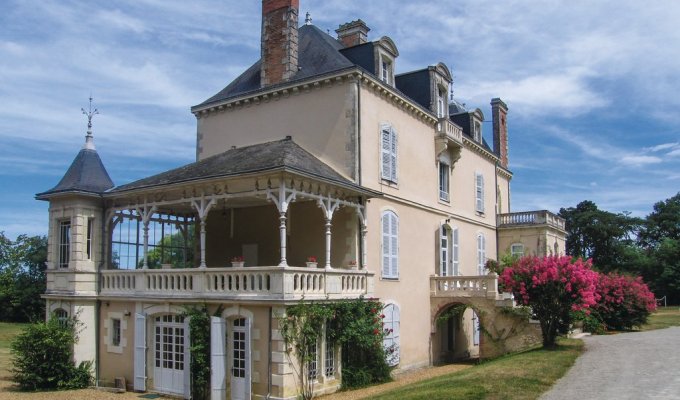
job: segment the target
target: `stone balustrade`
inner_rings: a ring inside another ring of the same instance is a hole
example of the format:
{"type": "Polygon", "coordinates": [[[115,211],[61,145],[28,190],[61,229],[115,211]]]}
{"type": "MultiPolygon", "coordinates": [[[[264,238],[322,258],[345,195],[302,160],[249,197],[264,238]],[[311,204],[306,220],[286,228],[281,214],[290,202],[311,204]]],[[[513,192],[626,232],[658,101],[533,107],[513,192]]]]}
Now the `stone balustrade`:
{"type": "Polygon", "coordinates": [[[463,141],[463,137],[462,128],[452,122],[448,117],[443,117],[445,118],[440,118],[437,126],[439,135],[444,136],[451,140],[460,146],[462,146],[463,141]]]}
{"type": "Polygon", "coordinates": [[[281,300],[312,299],[333,299],[356,298],[360,296],[372,296],[374,288],[374,274],[370,272],[341,269],[319,269],[295,267],[249,267],[177,269],[159,270],[155,269],[141,270],[109,270],[101,271],[100,284],[100,294],[104,296],[134,298],[199,299],[217,298],[222,299],[281,300]]]}
{"type": "Polygon", "coordinates": [[[497,223],[498,227],[509,227],[523,225],[547,225],[561,230],[565,230],[565,220],[562,218],[546,210],[541,210],[539,211],[517,212],[512,213],[500,214],[497,217],[497,223]]]}
{"type": "Polygon", "coordinates": [[[498,294],[497,274],[490,274],[481,276],[444,276],[446,277],[434,276],[430,276],[430,289],[431,297],[475,297],[492,299],[496,299],[498,294]]]}

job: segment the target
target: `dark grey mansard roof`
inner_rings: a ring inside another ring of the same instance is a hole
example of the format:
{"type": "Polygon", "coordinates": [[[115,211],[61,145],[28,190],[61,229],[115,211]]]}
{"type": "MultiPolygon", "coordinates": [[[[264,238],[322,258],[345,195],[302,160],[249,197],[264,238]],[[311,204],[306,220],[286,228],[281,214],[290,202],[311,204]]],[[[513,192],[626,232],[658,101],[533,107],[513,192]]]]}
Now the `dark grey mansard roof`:
{"type": "Polygon", "coordinates": [[[196,162],[121,186],[112,189],[107,193],[116,193],[130,190],[171,184],[203,179],[236,176],[244,174],[280,170],[286,170],[300,173],[354,188],[363,191],[367,191],[346,178],[305,150],[290,139],[282,140],[258,144],[232,149],[196,162]]]}
{"type": "MultiPolygon", "coordinates": [[[[299,28],[298,35],[298,62],[299,70],[288,83],[334,72],[353,67],[354,63],[339,52],[344,48],[342,44],[313,25],[304,25],[299,28]]],[[[199,107],[251,92],[260,90],[260,69],[261,61],[259,60],[222,90],[202,103],[193,107],[199,107]]]]}
{"type": "Polygon", "coordinates": [[[113,187],[114,183],[109,176],[96,150],[92,149],[82,148],[59,183],[53,188],[45,192],[37,194],[36,197],[43,198],[53,194],[71,192],[84,192],[94,194],[100,194],[113,187]]]}

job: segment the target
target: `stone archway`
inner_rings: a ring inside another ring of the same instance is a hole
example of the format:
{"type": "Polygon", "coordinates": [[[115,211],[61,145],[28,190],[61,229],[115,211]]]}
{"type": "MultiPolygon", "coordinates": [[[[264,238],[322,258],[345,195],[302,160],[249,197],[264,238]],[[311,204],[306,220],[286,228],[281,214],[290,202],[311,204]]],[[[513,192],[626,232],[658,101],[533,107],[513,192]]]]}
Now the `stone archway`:
{"type": "Polygon", "coordinates": [[[431,310],[432,360],[434,364],[438,361],[437,357],[442,355],[441,347],[435,346],[437,340],[441,340],[442,328],[438,329],[438,318],[453,306],[463,306],[474,311],[479,319],[480,326],[479,345],[479,358],[484,359],[493,358],[511,352],[527,348],[541,343],[541,332],[538,323],[531,322],[527,317],[507,303],[493,299],[473,297],[443,298],[431,298],[431,310]]]}

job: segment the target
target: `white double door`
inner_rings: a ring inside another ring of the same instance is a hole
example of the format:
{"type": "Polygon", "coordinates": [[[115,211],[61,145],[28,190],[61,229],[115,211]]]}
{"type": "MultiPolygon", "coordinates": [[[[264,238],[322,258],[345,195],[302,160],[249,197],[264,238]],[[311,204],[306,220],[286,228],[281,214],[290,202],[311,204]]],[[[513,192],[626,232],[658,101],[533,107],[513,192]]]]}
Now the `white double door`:
{"type": "Polygon", "coordinates": [[[184,395],[185,375],[188,365],[187,365],[189,359],[185,360],[186,352],[188,344],[187,335],[188,334],[183,316],[175,315],[161,315],[154,318],[154,389],[162,392],[184,395]]]}

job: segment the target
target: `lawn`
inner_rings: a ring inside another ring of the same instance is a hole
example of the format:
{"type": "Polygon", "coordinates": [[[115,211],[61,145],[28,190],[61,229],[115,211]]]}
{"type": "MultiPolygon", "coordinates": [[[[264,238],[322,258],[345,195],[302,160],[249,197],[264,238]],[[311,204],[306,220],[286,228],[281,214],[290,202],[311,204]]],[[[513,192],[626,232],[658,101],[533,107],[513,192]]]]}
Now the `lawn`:
{"type": "Polygon", "coordinates": [[[424,381],[387,392],[372,398],[377,399],[426,399],[430,400],[441,399],[535,399],[552,386],[554,382],[566,373],[583,349],[583,344],[581,340],[561,339],[559,343],[559,347],[555,350],[547,350],[539,349],[502,357],[456,373],[424,381]]]}
{"type": "Polygon", "coordinates": [[[26,324],[21,324],[0,322],[0,377],[10,377],[9,368],[11,364],[10,349],[10,345],[13,338],[19,333],[26,324]]]}
{"type": "Polygon", "coordinates": [[[646,331],[650,330],[666,328],[672,326],[680,326],[680,307],[676,306],[671,306],[669,307],[659,307],[657,311],[653,314],[650,317],[647,324],[641,327],[641,331],[646,331]]]}

